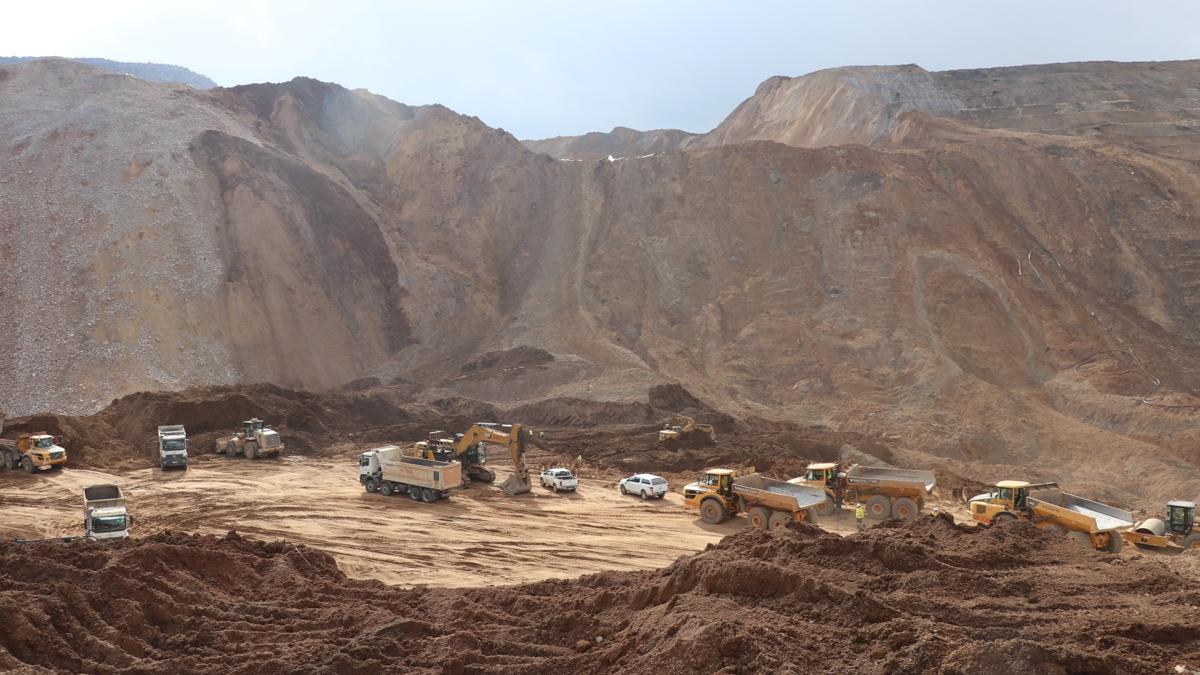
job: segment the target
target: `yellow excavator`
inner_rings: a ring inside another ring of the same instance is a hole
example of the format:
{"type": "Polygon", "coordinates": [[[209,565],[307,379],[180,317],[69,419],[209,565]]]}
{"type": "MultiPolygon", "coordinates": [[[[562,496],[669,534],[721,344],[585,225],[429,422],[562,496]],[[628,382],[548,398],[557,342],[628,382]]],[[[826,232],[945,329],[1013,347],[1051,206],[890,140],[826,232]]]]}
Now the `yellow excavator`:
{"type": "Polygon", "coordinates": [[[695,432],[699,432],[707,436],[710,441],[715,443],[716,439],[715,429],[712,425],[697,423],[693,418],[682,415],[676,415],[665,422],[663,427],[658,433],[658,441],[663,442],[677,441],[695,432]]]}
{"type": "Polygon", "coordinates": [[[511,454],[514,468],[511,476],[498,487],[510,496],[531,492],[532,485],[524,458],[526,437],[532,435],[519,424],[476,423],[465,432],[452,438],[446,437],[442,431],[431,432],[429,440],[418,442],[414,447],[415,455],[427,459],[445,461],[456,460],[462,463],[464,476],[474,481],[492,483],[495,479],[495,473],[485,466],[487,459],[485,445],[498,445],[508,448],[511,454]]]}

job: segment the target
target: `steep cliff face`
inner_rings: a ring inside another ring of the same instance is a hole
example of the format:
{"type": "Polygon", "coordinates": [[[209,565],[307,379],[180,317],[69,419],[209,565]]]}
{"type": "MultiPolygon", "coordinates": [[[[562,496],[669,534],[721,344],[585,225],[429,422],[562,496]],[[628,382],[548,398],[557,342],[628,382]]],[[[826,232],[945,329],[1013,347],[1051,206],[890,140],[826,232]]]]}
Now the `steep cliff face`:
{"type": "Polygon", "coordinates": [[[1194,407],[1200,392],[1200,173],[1188,158],[1197,144],[1182,118],[1195,94],[1185,83],[1193,64],[1057,66],[931,74],[914,66],[839,70],[767,82],[722,125],[686,148],[611,161],[562,162],[530,150],[509,135],[439,106],[412,107],[311,79],[202,92],[126,79],[67,62],[34,62],[0,70],[0,219],[4,225],[0,336],[0,389],[11,414],[39,409],[88,410],[125,391],[264,379],[293,387],[324,388],[368,376],[418,382],[429,396],[464,395],[510,404],[556,396],[640,401],[649,385],[675,380],[722,409],[899,437],[904,448],[967,474],[958,462],[996,473],[1073,462],[1076,481],[1103,483],[1117,461],[1158,495],[1188,484],[1172,466],[1194,464],[1194,407]],[[506,367],[463,369],[479,357],[531,346],[553,357],[506,367]],[[1076,102],[1035,123],[1025,113],[1058,97],[1076,102]],[[1118,110],[1071,111],[1118,94],[1135,102],[1118,110]]]}

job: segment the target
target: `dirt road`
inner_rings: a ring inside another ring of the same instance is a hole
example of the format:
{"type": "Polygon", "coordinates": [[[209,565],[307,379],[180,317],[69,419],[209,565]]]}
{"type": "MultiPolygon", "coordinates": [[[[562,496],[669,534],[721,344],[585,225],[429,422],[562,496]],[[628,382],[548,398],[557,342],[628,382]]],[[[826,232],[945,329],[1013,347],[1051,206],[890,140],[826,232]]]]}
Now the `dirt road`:
{"type": "Polygon", "coordinates": [[[45,537],[81,534],[81,486],[105,481],[122,484],[136,520],[134,535],[141,538],[163,530],[209,533],[237,532],[263,539],[283,539],[320,548],[333,555],[346,575],[404,585],[421,584],[450,587],[516,583],[568,577],[599,571],[659,568],[746,526],[741,518],[715,526],[705,525],[684,509],[679,494],[647,502],[619,495],[610,480],[584,478],[578,494],[552,494],[536,486],[532,494],[512,498],[492,486],[478,486],[456,492],[449,501],[431,505],[366,493],[357,482],[357,465],[352,461],[313,460],[297,456],[259,463],[201,455],[187,472],[164,472],[153,468],[111,474],[79,468],[34,477],[16,472],[0,472],[0,537],[45,537]]]}

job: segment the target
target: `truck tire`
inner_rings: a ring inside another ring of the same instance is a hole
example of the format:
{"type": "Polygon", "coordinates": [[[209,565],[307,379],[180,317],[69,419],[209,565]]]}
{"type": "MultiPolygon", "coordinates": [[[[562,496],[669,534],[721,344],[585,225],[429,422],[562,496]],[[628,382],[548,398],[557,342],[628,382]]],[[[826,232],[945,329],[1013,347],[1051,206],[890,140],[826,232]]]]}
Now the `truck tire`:
{"type": "Polygon", "coordinates": [[[374,493],[378,491],[378,488],[374,480],[368,477],[364,482],[364,487],[367,493],[374,493]]]}
{"type": "Polygon", "coordinates": [[[27,456],[21,460],[21,467],[29,474],[35,473],[35,468],[31,460],[27,456]]]}
{"type": "Polygon", "coordinates": [[[701,518],[705,522],[711,524],[718,524],[724,521],[726,517],[726,513],[718,498],[711,497],[702,501],[699,509],[701,518]]]}
{"type": "Polygon", "coordinates": [[[421,488],[421,500],[426,503],[432,503],[436,501],[436,497],[433,490],[429,488],[421,488]]]}
{"type": "Polygon", "coordinates": [[[906,521],[911,521],[916,519],[919,513],[919,508],[916,502],[910,498],[906,497],[900,497],[895,499],[892,505],[892,517],[906,521]]]}
{"type": "Polygon", "coordinates": [[[619,483],[619,491],[621,495],[626,495],[628,494],[625,486],[622,482],[620,485],[619,483]]]}
{"type": "Polygon", "coordinates": [[[869,518],[876,520],[882,520],[887,518],[891,515],[892,509],[891,499],[884,495],[875,495],[867,499],[865,506],[866,513],[869,518]]]}
{"type": "Polygon", "coordinates": [[[390,497],[393,493],[393,487],[391,483],[385,480],[379,488],[379,493],[386,497],[390,497]]]}
{"type": "Polygon", "coordinates": [[[1006,523],[1010,523],[1016,520],[1016,516],[1008,512],[1001,512],[992,517],[989,525],[1001,525],[1006,523]]]}
{"type": "Polygon", "coordinates": [[[650,489],[646,488],[642,490],[641,494],[641,498],[643,501],[647,501],[650,497],[650,489]]]}
{"type": "Polygon", "coordinates": [[[836,505],[831,495],[826,494],[823,502],[812,508],[819,516],[824,517],[833,516],[836,511],[836,505]]]}
{"type": "Polygon", "coordinates": [[[793,520],[792,514],[782,511],[773,511],[769,520],[768,526],[771,531],[786,529],[793,520]]]}
{"type": "Polygon", "coordinates": [[[1185,538],[1182,544],[1184,549],[1200,548],[1200,532],[1190,534],[1185,538]]]}
{"type": "Polygon", "coordinates": [[[419,501],[421,497],[420,492],[420,488],[416,486],[408,486],[407,491],[410,498],[414,501],[419,501]]]}
{"type": "Polygon", "coordinates": [[[1123,546],[1123,539],[1119,532],[1115,531],[1109,531],[1107,534],[1107,541],[1102,550],[1109,553],[1116,554],[1120,552],[1123,546]]]}
{"type": "Polygon", "coordinates": [[[771,515],[770,509],[761,506],[750,508],[748,514],[748,518],[752,527],[755,529],[764,530],[768,529],[771,515]]]}

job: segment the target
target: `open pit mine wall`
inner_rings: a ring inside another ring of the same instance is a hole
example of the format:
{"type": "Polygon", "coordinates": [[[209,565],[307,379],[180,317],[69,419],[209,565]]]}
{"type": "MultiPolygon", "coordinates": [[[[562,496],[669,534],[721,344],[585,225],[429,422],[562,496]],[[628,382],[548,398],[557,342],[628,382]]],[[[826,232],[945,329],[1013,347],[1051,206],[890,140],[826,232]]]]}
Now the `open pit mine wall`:
{"type": "MultiPolygon", "coordinates": [[[[1042,391],[1059,380],[1062,366],[1093,353],[1132,344],[1167,386],[1187,390],[1196,382],[1200,237],[1195,228],[1197,173],[1192,165],[1139,148],[1070,137],[985,132],[913,109],[893,116],[894,128],[876,125],[865,108],[844,108],[852,128],[869,128],[878,145],[798,148],[767,142],[739,142],[611,162],[562,162],[529,151],[509,135],[439,106],[410,107],[367,93],[307,79],[202,92],[111,75],[71,62],[51,61],[4,67],[0,86],[0,218],[11,225],[0,275],[7,310],[0,318],[0,389],[12,414],[41,409],[90,410],[130,390],[176,388],[195,383],[268,380],[299,388],[323,388],[382,371],[453,389],[462,365],[481,352],[528,344],[554,353],[557,360],[487,390],[495,398],[578,394],[593,398],[629,399],[654,381],[675,380],[722,406],[749,411],[836,413],[840,409],[948,410],[954,416],[988,404],[1012,405],[1007,391],[1042,391]]],[[[1101,380],[1080,385],[1098,395],[1123,394],[1136,383],[1101,380]]]]}

